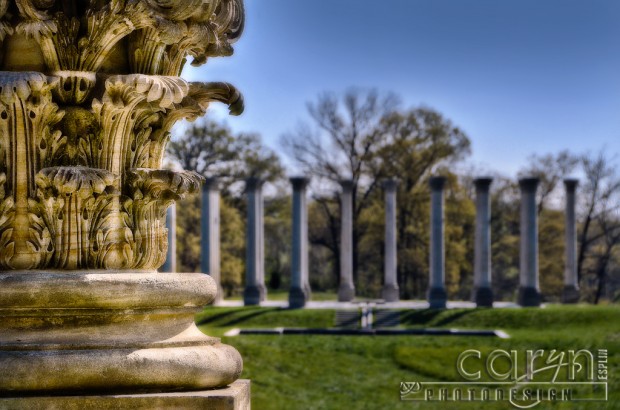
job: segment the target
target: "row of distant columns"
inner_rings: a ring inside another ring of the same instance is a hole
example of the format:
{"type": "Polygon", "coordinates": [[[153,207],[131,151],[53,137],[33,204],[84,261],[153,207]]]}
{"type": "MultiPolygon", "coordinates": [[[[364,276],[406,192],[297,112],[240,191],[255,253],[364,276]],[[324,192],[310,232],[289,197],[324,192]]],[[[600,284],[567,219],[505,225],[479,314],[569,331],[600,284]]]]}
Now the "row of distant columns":
{"type": "MultiPolygon", "coordinates": [[[[540,306],[540,295],[538,273],[538,229],[536,195],[539,180],[535,178],[521,178],[519,182],[521,197],[520,275],[518,301],[521,306],[540,306]]],[[[264,220],[262,180],[250,177],[246,182],[247,207],[246,284],[243,301],[247,305],[257,305],[266,298],[264,267],[264,220]]],[[[475,252],[474,259],[474,299],[478,306],[491,307],[493,302],[491,267],[491,224],[490,188],[493,178],[483,177],[474,180],[476,196],[475,252]]],[[[301,177],[290,178],[293,187],[292,270],[289,303],[291,307],[303,307],[311,296],[308,267],[308,220],[306,191],[309,179],[301,177]]],[[[428,297],[430,308],[442,308],[446,306],[447,297],[445,286],[444,199],[445,176],[438,176],[430,178],[431,198],[430,239],[430,273],[428,297]]],[[[221,299],[220,272],[220,258],[219,185],[217,179],[211,177],[203,187],[201,229],[201,270],[210,274],[218,284],[218,299],[221,299]]],[[[338,301],[351,301],[355,296],[353,276],[353,181],[342,181],[341,210],[340,282],[338,294],[338,301]]],[[[385,197],[385,215],[384,286],[382,292],[383,299],[389,302],[400,300],[397,280],[396,207],[397,180],[386,180],[383,185],[385,197]]],[[[563,301],[570,304],[579,300],[579,293],[576,260],[577,241],[576,236],[575,193],[578,181],[567,178],[564,182],[566,191],[566,230],[565,237],[566,261],[565,265],[563,301]]],[[[167,222],[169,238],[168,258],[161,271],[176,271],[175,246],[175,210],[172,206],[168,212],[167,222]]]]}

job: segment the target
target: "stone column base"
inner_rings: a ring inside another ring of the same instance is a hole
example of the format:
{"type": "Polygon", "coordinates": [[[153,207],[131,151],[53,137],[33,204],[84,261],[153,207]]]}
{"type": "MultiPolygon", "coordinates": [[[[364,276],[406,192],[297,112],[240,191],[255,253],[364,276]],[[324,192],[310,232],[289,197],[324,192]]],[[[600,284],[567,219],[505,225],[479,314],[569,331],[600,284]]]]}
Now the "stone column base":
{"type": "Polygon", "coordinates": [[[219,339],[204,335],[194,324],[195,313],[215,298],[216,286],[212,278],[201,273],[158,273],[154,271],[93,271],[58,272],[30,271],[0,272],[0,397],[57,397],[61,395],[97,395],[202,390],[227,386],[238,378],[242,370],[242,360],[235,348],[221,343],[219,339]]]}
{"type": "Polygon", "coordinates": [[[0,398],[0,408],[8,410],[29,409],[60,409],[71,410],[94,409],[100,410],[115,409],[147,410],[156,409],[172,409],[195,410],[202,409],[225,410],[250,410],[250,380],[238,380],[228,386],[220,389],[185,392],[117,395],[67,396],[27,397],[13,398],[0,398]]]}
{"type": "Polygon", "coordinates": [[[571,303],[578,303],[580,298],[580,293],[579,288],[573,285],[568,285],[564,287],[563,292],[562,299],[562,303],[568,304],[571,303]]]}
{"type": "Polygon", "coordinates": [[[541,303],[540,293],[536,288],[528,287],[520,287],[518,295],[518,304],[523,307],[539,307],[541,303]]]}
{"type": "Polygon", "coordinates": [[[303,290],[305,294],[306,298],[306,301],[310,301],[312,298],[312,293],[310,285],[307,283],[303,285],[303,290]]]}
{"type": "Polygon", "coordinates": [[[259,286],[249,286],[245,288],[243,295],[244,305],[247,306],[255,305],[259,305],[261,301],[261,294],[259,286]]]}
{"type": "Polygon", "coordinates": [[[447,295],[444,288],[431,288],[428,293],[429,308],[434,309],[442,309],[446,308],[447,299],[447,295]]]}
{"type": "Polygon", "coordinates": [[[399,289],[397,285],[393,284],[388,284],[390,285],[384,285],[383,289],[382,290],[382,299],[383,299],[387,302],[396,302],[400,300],[399,297],[399,289]]]}
{"type": "Polygon", "coordinates": [[[345,285],[340,285],[338,292],[338,301],[342,302],[346,302],[351,301],[354,299],[355,295],[355,290],[353,286],[349,284],[343,284],[345,285]]]}
{"type": "Polygon", "coordinates": [[[478,307],[493,307],[493,293],[491,288],[485,287],[480,287],[475,290],[475,301],[478,307]]]}
{"type": "Polygon", "coordinates": [[[289,297],[289,308],[302,308],[305,306],[307,299],[305,292],[301,288],[297,287],[290,288],[289,297]]]}
{"type": "Polygon", "coordinates": [[[264,284],[260,284],[257,286],[259,291],[260,296],[260,300],[261,302],[266,300],[267,298],[267,289],[265,285],[264,284]]]}

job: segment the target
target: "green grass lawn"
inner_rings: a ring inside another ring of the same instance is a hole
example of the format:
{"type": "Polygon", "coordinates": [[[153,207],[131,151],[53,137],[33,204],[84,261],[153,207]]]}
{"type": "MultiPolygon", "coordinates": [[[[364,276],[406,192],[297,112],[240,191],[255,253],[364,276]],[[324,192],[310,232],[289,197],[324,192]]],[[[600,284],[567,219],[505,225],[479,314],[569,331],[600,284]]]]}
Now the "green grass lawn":
{"type": "Polygon", "coordinates": [[[401,312],[401,327],[420,327],[474,329],[500,329],[510,334],[511,338],[448,336],[351,336],[289,335],[284,336],[242,335],[235,337],[222,337],[231,328],[284,327],[333,327],[335,314],[333,310],[290,310],[274,308],[207,308],[197,316],[197,323],[205,333],[222,338],[224,343],[235,346],[244,358],[243,378],[252,379],[252,404],[254,409],[436,409],[440,408],[473,409],[495,409],[514,408],[506,402],[494,403],[433,403],[400,401],[399,386],[401,381],[411,382],[464,381],[456,372],[456,359],[463,350],[477,349],[486,354],[496,349],[515,350],[525,357],[525,351],[541,349],[563,351],[585,349],[607,349],[609,356],[609,400],[605,402],[584,402],[580,405],[574,402],[541,403],[536,409],[620,409],[620,306],[550,306],[540,309],[459,309],[439,311],[423,310],[401,312]]]}

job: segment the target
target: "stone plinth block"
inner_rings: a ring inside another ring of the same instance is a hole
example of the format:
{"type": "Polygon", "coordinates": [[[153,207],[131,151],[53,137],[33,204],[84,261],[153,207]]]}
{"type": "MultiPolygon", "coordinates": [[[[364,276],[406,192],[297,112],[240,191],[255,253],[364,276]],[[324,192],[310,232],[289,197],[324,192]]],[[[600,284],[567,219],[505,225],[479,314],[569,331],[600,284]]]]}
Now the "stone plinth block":
{"type": "Polygon", "coordinates": [[[305,307],[306,302],[308,298],[305,291],[299,287],[291,287],[289,294],[289,308],[301,308],[305,307]]]}
{"type": "Polygon", "coordinates": [[[355,291],[354,287],[348,284],[344,284],[339,287],[338,292],[338,301],[342,302],[346,302],[351,301],[355,298],[355,291]]]}
{"type": "Polygon", "coordinates": [[[520,287],[518,295],[518,304],[523,307],[539,307],[541,303],[541,299],[539,291],[535,288],[531,287],[520,287]]]}
{"type": "Polygon", "coordinates": [[[261,301],[261,289],[257,286],[246,286],[243,293],[244,305],[248,306],[259,305],[261,301]]]}
{"type": "Polygon", "coordinates": [[[447,296],[446,292],[444,288],[431,288],[428,293],[429,308],[434,309],[442,309],[446,308],[447,296]]]}
{"type": "Polygon", "coordinates": [[[382,299],[383,299],[387,302],[395,302],[399,301],[399,289],[397,285],[392,284],[388,284],[383,286],[382,291],[382,299]]]}
{"type": "Polygon", "coordinates": [[[0,273],[0,358],[0,392],[5,396],[56,394],[60,392],[86,394],[186,390],[197,390],[227,386],[238,378],[242,370],[242,359],[235,349],[201,333],[194,324],[194,314],[215,298],[216,285],[210,277],[197,273],[159,273],[152,271],[127,272],[123,271],[61,272],[12,271],[0,273]]]}
{"type": "Polygon", "coordinates": [[[571,285],[566,285],[563,290],[562,301],[564,303],[578,303],[580,298],[580,291],[578,287],[571,285]]]}
{"type": "Polygon", "coordinates": [[[475,290],[475,297],[474,297],[477,307],[493,307],[493,292],[491,288],[487,287],[481,287],[476,289],[475,290]]]}
{"type": "Polygon", "coordinates": [[[35,409],[91,410],[106,410],[110,409],[131,410],[170,409],[195,410],[203,409],[218,410],[250,410],[250,381],[241,379],[224,388],[212,390],[204,390],[185,392],[135,394],[113,395],[95,395],[91,396],[81,395],[75,396],[4,398],[0,398],[0,408],[8,410],[35,409]]]}

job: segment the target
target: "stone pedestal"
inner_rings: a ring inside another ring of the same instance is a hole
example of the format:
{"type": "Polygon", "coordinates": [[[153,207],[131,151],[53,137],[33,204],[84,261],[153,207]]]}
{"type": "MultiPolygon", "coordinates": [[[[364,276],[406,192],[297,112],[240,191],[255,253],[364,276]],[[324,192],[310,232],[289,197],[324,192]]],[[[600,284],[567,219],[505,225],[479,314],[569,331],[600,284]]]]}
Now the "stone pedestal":
{"type": "Polygon", "coordinates": [[[0,324],[0,408],[138,408],[218,406],[225,401],[244,407],[243,382],[236,393],[203,394],[197,392],[231,386],[242,372],[242,360],[236,349],[198,331],[193,316],[216,297],[216,284],[208,275],[157,272],[167,258],[168,242],[166,212],[174,202],[198,191],[203,178],[195,172],[161,169],[172,126],[181,119],[196,120],[214,101],[226,103],[232,115],[243,112],[243,99],[233,85],[220,82],[187,82],[179,76],[189,55],[198,66],[210,58],[232,54],[232,45],[244,29],[243,0],[177,1],[5,1],[0,6],[0,90],[0,324]],[[169,399],[176,394],[182,401],[169,399]]]}
{"type": "Polygon", "coordinates": [[[210,275],[215,282],[218,290],[215,303],[219,302],[223,297],[223,293],[221,285],[220,260],[220,202],[219,181],[215,178],[208,178],[202,188],[201,215],[201,271],[210,275]]]}
{"type": "Polygon", "coordinates": [[[536,200],[536,193],[539,182],[538,178],[530,177],[519,179],[521,194],[520,237],[520,286],[518,296],[518,302],[521,306],[528,307],[533,307],[540,306],[541,301],[539,289],[538,268],[538,222],[536,200]]]}
{"type": "Polygon", "coordinates": [[[244,305],[257,305],[265,299],[266,291],[264,280],[264,242],[263,207],[262,186],[264,181],[254,177],[246,179],[247,213],[246,255],[246,283],[244,293],[244,305]]]}
{"type": "Polygon", "coordinates": [[[483,177],[474,180],[476,191],[476,215],[474,269],[474,299],[478,307],[493,307],[493,294],[491,284],[491,251],[490,202],[489,189],[493,178],[483,177]]]}
{"type": "Polygon", "coordinates": [[[73,394],[97,393],[156,392],[190,389],[194,390],[226,386],[238,378],[242,369],[242,359],[234,348],[220,343],[219,339],[204,335],[194,325],[194,315],[215,298],[216,284],[209,276],[196,273],[159,273],[155,271],[100,271],[45,272],[17,271],[0,273],[0,309],[3,319],[0,323],[0,390],[4,396],[38,395],[43,396],[61,392],[73,394]]]}
{"type": "Polygon", "coordinates": [[[574,179],[565,179],[564,182],[566,194],[565,205],[565,258],[564,281],[564,286],[562,299],[563,303],[577,303],[580,297],[577,267],[577,241],[576,218],[575,210],[576,200],[575,196],[578,180],[574,179]]]}
{"type": "Polygon", "coordinates": [[[197,410],[207,409],[214,410],[250,410],[250,380],[238,380],[226,387],[213,390],[201,390],[185,392],[133,394],[112,394],[85,396],[86,395],[8,398],[0,398],[0,408],[5,410],[46,409],[81,410],[87,409],[100,410],[137,410],[170,409],[197,410]]]}
{"type": "Polygon", "coordinates": [[[290,178],[293,189],[293,215],[292,238],[291,279],[291,286],[289,296],[289,307],[294,308],[303,308],[311,296],[308,275],[308,217],[306,197],[306,189],[309,182],[309,178],[299,177],[290,178]]]}
{"type": "Polygon", "coordinates": [[[431,207],[430,230],[430,275],[428,297],[430,308],[446,308],[447,296],[445,289],[445,256],[444,233],[444,198],[443,191],[446,180],[443,176],[430,177],[429,183],[431,190],[431,207]]]}
{"type": "Polygon", "coordinates": [[[396,223],[396,197],[397,181],[392,179],[383,182],[383,186],[385,193],[385,229],[384,284],[382,291],[382,298],[387,302],[394,302],[399,300],[399,289],[397,279],[397,246],[396,223]]]}
{"type": "Polygon", "coordinates": [[[342,188],[341,199],[341,232],[340,255],[340,281],[338,293],[338,301],[350,301],[354,299],[355,295],[355,289],[353,281],[353,188],[353,180],[346,180],[340,182],[342,188]]]}

